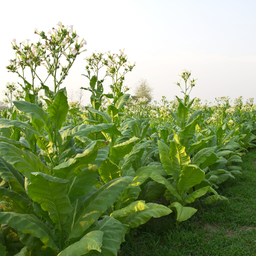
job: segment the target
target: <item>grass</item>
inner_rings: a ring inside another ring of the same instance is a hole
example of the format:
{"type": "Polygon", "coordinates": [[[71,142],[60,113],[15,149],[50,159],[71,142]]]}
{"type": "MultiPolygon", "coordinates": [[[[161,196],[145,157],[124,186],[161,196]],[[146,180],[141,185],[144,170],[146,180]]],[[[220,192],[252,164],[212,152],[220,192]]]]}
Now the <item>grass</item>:
{"type": "Polygon", "coordinates": [[[199,210],[192,218],[176,226],[175,221],[174,214],[157,219],[152,219],[147,223],[131,231],[126,237],[126,241],[121,245],[119,256],[144,256],[148,255],[153,256],[205,256],[209,255],[224,256],[246,256],[244,255],[256,256],[256,149],[252,149],[247,155],[243,157],[243,174],[233,180],[229,180],[222,184],[218,191],[220,195],[228,197],[229,203],[222,201],[217,202],[211,205],[205,204],[199,201],[193,206],[199,210]]]}

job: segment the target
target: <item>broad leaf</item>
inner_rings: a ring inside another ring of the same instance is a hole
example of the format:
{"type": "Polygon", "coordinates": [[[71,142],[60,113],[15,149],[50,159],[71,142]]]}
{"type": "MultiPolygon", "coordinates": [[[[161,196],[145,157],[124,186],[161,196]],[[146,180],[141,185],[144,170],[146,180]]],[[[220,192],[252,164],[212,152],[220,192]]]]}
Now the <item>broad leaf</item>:
{"type": "Polygon", "coordinates": [[[22,150],[14,146],[4,142],[0,142],[0,156],[2,156],[7,162],[11,164],[20,172],[26,177],[30,179],[30,173],[33,172],[40,172],[48,174],[50,174],[50,171],[37,156],[32,153],[31,152],[22,150]]]}
{"type": "Polygon", "coordinates": [[[58,254],[57,256],[72,256],[70,255],[79,256],[84,255],[90,252],[90,251],[95,250],[99,252],[101,252],[102,243],[103,237],[104,232],[96,230],[97,231],[92,231],[88,233],[79,240],[79,241],[72,244],[58,254]]]}
{"type": "Polygon", "coordinates": [[[33,134],[40,136],[42,135],[36,131],[32,126],[24,122],[21,122],[16,120],[12,120],[1,118],[0,119],[0,129],[5,128],[9,128],[16,127],[16,128],[29,130],[33,134]]]}
{"type": "Polygon", "coordinates": [[[204,195],[209,191],[211,191],[210,187],[209,186],[203,187],[199,189],[198,189],[192,193],[187,196],[185,200],[186,205],[187,203],[191,203],[195,201],[196,199],[197,198],[198,198],[204,195]]]}
{"type": "Polygon", "coordinates": [[[26,194],[24,187],[24,179],[20,173],[10,164],[7,162],[1,157],[0,158],[0,176],[1,178],[9,183],[11,189],[16,192],[22,194],[26,194]]]}
{"type": "Polygon", "coordinates": [[[111,118],[106,112],[102,112],[93,108],[89,107],[86,107],[87,110],[92,113],[97,114],[103,117],[103,118],[107,123],[111,123],[112,119],[111,118]]]}
{"type": "Polygon", "coordinates": [[[202,182],[205,176],[205,173],[198,167],[194,165],[186,165],[188,166],[184,166],[183,170],[181,172],[178,183],[177,184],[177,188],[181,197],[186,192],[192,187],[202,182]]]}
{"type": "Polygon", "coordinates": [[[105,211],[111,206],[112,206],[117,199],[128,185],[131,183],[132,179],[131,177],[123,177],[111,181],[101,187],[94,193],[86,199],[80,208],[75,216],[73,216],[73,220],[69,237],[69,239],[78,237],[83,234],[83,232],[93,224],[103,213],[105,211]]]}
{"type": "Polygon", "coordinates": [[[29,205],[31,208],[31,202],[26,196],[22,196],[22,195],[14,191],[0,187],[0,201],[4,202],[5,211],[10,211],[18,213],[29,213],[31,209],[29,209],[29,205]]]}
{"type": "Polygon", "coordinates": [[[167,174],[170,175],[178,176],[178,173],[174,170],[173,169],[171,162],[172,161],[170,156],[169,153],[169,149],[167,145],[163,142],[159,140],[158,143],[159,154],[161,163],[167,174]]]}
{"type": "Polygon", "coordinates": [[[96,159],[97,155],[97,150],[98,150],[107,146],[105,142],[103,141],[97,141],[93,142],[85,149],[83,153],[79,154],[78,154],[73,158],[71,158],[67,161],[62,163],[54,168],[55,174],[55,176],[66,179],[71,179],[78,175],[78,174],[77,170],[85,168],[88,164],[93,162],[96,159]]]}
{"type": "Polygon", "coordinates": [[[65,121],[69,106],[68,107],[68,103],[66,94],[66,90],[63,89],[58,91],[53,103],[48,109],[49,115],[52,122],[55,126],[55,129],[59,130],[61,127],[63,122],[65,121]]]}
{"type": "MultiPolygon", "coordinates": [[[[199,151],[192,159],[191,163],[196,165],[199,166],[209,158],[209,156],[213,154],[216,148],[217,147],[207,147],[209,148],[205,148],[199,151]]],[[[216,159],[217,161],[217,156],[216,159]]]]}
{"type": "Polygon", "coordinates": [[[85,170],[77,176],[76,176],[71,180],[70,181],[68,185],[68,196],[70,199],[72,204],[77,199],[88,193],[97,182],[98,182],[97,173],[91,170],[87,169],[85,170]]]}
{"type": "Polygon", "coordinates": [[[99,173],[101,177],[102,180],[106,183],[112,180],[120,177],[121,175],[119,167],[108,158],[104,161],[103,161],[99,169],[99,173]]]}
{"type": "Polygon", "coordinates": [[[40,120],[44,125],[44,127],[51,139],[52,133],[52,124],[48,114],[40,107],[38,105],[25,101],[13,101],[14,104],[19,110],[29,114],[30,115],[35,118],[40,120]]]}
{"type": "Polygon", "coordinates": [[[165,185],[167,189],[171,192],[171,194],[177,198],[177,199],[181,201],[182,199],[180,195],[176,189],[176,188],[173,187],[168,180],[156,172],[153,172],[150,176],[150,178],[159,183],[165,185]]]}
{"type": "Polygon", "coordinates": [[[110,159],[116,163],[117,164],[126,154],[130,153],[132,149],[135,142],[139,140],[137,137],[133,137],[127,141],[120,144],[114,146],[110,148],[110,159]]]}
{"type": "Polygon", "coordinates": [[[58,250],[58,246],[55,243],[52,235],[52,231],[40,220],[35,216],[34,215],[26,214],[20,214],[12,212],[0,212],[0,223],[3,225],[7,225],[15,229],[16,230],[26,234],[29,234],[40,239],[44,244],[48,246],[54,250],[58,250]]]}
{"type": "Polygon", "coordinates": [[[152,173],[158,173],[160,175],[165,175],[165,171],[164,170],[161,166],[155,165],[148,165],[150,166],[145,166],[140,168],[136,171],[136,175],[133,180],[131,184],[128,186],[131,187],[139,186],[143,183],[149,178],[152,173]]]}
{"type": "Polygon", "coordinates": [[[176,214],[176,219],[179,223],[180,222],[184,221],[188,219],[193,215],[196,213],[197,209],[191,207],[187,207],[183,206],[178,202],[175,202],[173,203],[169,206],[170,208],[175,210],[176,214]]]}
{"type": "Polygon", "coordinates": [[[130,228],[134,228],[139,226],[145,223],[152,217],[157,218],[170,214],[172,211],[167,207],[159,204],[151,203],[145,203],[145,201],[139,200],[141,201],[136,201],[132,203],[128,206],[122,209],[116,211],[111,214],[114,218],[118,219],[125,224],[129,225],[130,228]]]}
{"type": "Polygon", "coordinates": [[[67,195],[67,186],[68,180],[65,180],[48,175],[41,173],[31,173],[31,179],[30,177],[31,182],[28,186],[28,194],[35,202],[39,203],[44,211],[48,211],[50,217],[54,223],[65,223],[66,219],[73,209],[70,203],[70,201],[67,195]]]}
{"type": "Polygon", "coordinates": [[[100,253],[96,251],[89,255],[92,256],[96,256],[100,255],[109,256],[116,256],[120,248],[120,244],[124,241],[125,234],[128,227],[120,222],[114,218],[109,216],[104,216],[103,219],[97,222],[95,228],[92,229],[95,230],[99,230],[104,232],[102,245],[101,249],[101,253],[100,253]]]}

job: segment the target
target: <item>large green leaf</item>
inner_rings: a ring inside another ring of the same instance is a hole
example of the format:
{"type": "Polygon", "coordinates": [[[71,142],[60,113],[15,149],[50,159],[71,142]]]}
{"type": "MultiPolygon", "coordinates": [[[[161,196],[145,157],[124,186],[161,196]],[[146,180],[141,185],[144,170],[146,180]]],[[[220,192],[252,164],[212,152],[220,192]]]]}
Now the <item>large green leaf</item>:
{"type": "Polygon", "coordinates": [[[44,127],[51,139],[52,133],[52,124],[48,114],[40,107],[38,105],[25,101],[13,101],[14,104],[19,110],[28,114],[35,118],[40,120],[44,125],[44,127]]]}
{"type": "MultiPolygon", "coordinates": [[[[175,141],[170,141],[170,150],[169,154],[171,158],[171,161],[173,169],[180,174],[180,172],[183,168],[183,166],[185,166],[189,164],[190,162],[190,157],[186,154],[186,150],[185,147],[179,144],[175,141]]],[[[175,174],[174,178],[176,179],[177,177],[175,174]]]]}
{"type": "Polygon", "coordinates": [[[92,229],[95,230],[99,230],[104,232],[103,239],[103,241],[101,249],[101,253],[100,253],[96,251],[89,255],[92,256],[96,256],[100,255],[109,256],[116,256],[120,247],[120,245],[124,240],[125,234],[128,227],[128,226],[123,224],[114,218],[109,216],[104,216],[103,219],[97,222],[95,228],[92,229]]]}
{"type": "Polygon", "coordinates": [[[65,89],[63,89],[58,91],[56,96],[52,105],[48,108],[49,116],[52,122],[55,126],[55,129],[59,130],[61,127],[63,122],[65,121],[67,113],[68,113],[68,108],[69,108],[65,89]]]}
{"type": "Polygon", "coordinates": [[[5,211],[10,211],[18,213],[29,213],[31,209],[29,209],[29,205],[31,208],[31,201],[26,197],[14,191],[1,187],[0,188],[0,201],[3,202],[4,202],[5,211]]]}
{"type": "Polygon", "coordinates": [[[25,149],[30,150],[28,143],[24,140],[23,141],[19,141],[5,137],[0,135],[0,141],[8,143],[13,145],[21,149],[25,149]]]}
{"type": "Polygon", "coordinates": [[[69,234],[69,239],[78,237],[82,235],[84,231],[92,225],[103,213],[105,211],[114,204],[114,203],[124,190],[132,181],[132,177],[122,177],[111,181],[106,184],[98,189],[97,191],[87,198],[81,206],[77,213],[73,218],[70,235],[69,234]]]}
{"type": "Polygon", "coordinates": [[[159,140],[158,143],[159,154],[161,163],[163,167],[168,175],[173,175],[178,177],[178,173],[174,170],[173,169],[171,162],[172,161],[170,156],[169,153],[169,149],[167,145],[163,142],[159,140]]]}
{"type": "Polygon", "coordinates": [[[188,219],[193,215],[196,213],[197,209],[191,207],[187,207],[183,206],[178,202],[175,202],[173,203],[169,206],[170,208],[175,210],[176,214],[176,219],[179,223],[180,222],[184,221],[188,219]]]}
{"type": "Polygon", "coordinates": [[[179,178],[180,173],[182,169],[185,165],[189,164],[190,160],[190,157],[186,155],[185,147],[179,144],[175,141],[170,141],[170,150],[167,145],[161,141],[158,141],[158,146],[159,150],[160,160],[165,170],[168,175],[172,175],[176,182],[179,178]]]}
{"type": "Polygon", "coordinates": [[[103,161],[99,169],[99,173],[101,177],[102,180],[106,183],[121,176],[120,170],[119,167],[108,158],[104,161],[103,161]]]}
{"type": "Polygon", "coordinates": [[[189,190],[192,187],[202,182],[205,176],[205,174],[198,166],[194,165],[186,165],[188,166],[184,166],[183,170],[181,172],[178,183],[177,184],[177,190],[178,190],[180,195],[183,196],[183,194],[189,190]]]}
{"type": "Polygon", "coordinates": [[[80,136],[88,136],[90,134],[100,132],[104,132],[119,135],[121,135],[121,132],[116,128],[115,124],[111,123],[106,124],[90,125],[72,134],[73,137],[80,136]]]}
{"type": "Polygon", "coordinates": [[[150,178],[159,183],[165,185],[167,189],[171,192],[171,194],[175,196],[178,200],[182,200],[181,196],[180,195],[176,189],[176,188],[173,187],[167,179],[166,179],[158,173],[157,172],[153,172],[152,174],[151,172],[150,178]]]}
{"type": "Polygon", "coordinates": [[[130,228],[134,228],[139,226],[145,223],[152,217],[157,218],[170,214],[172,211],[167,207],[159,204],[151,203],[145,203],[145,201],[141,200],[140,201],[136,201],[132,203],[126,207],[119,210],[115,211],[111,214],[111,216],[119,220],[125,224],[129,225],[130,228]]]}
{"type": "Polygon", "coordinates": [[[98,150],[107,146],[105,142],[103,141],[97,141],[93,142],[85,149],[83,153],[79,154],[77,154],[74,158],[70,158],[68,161],[64,162],[59,165],[54,167],[55,175],[56,176],[65,179],[69,179],[69,180],[78,175],[78,174],[77,170],[85,168],[88,164],[93,162],[96,159],[97,155],[97,150],[98,150]]]}
{"type": "Polygon", "coordinates": [[[203,187],[194,191],[194,192],[188,195],[185,199],[185,203],[188,204],[186,203],[191,203],[195,201],[196,199],[197,198],[198,198],[204,195],[209,191],[211,191],[211,188],[208,186],[204,187],[203,187]]]}
{"type": "Polygon", "coordinates": [[[111,123],[112,121],[111,117],[105,112],[102,112],[90,107],[86,107],[87,110],[92,113],[97,114],[103,117],[103,118],[107,123],[111,123]]]}
{"type": "Polygon", "coordinates": [[[65,223],[66,219],[73,209],[70,203],[70,201],[67,195],[67,186],[68,180],[65,180],[48,175],[41,173],[31,173],[31,179],[30,177],[31,183],[27,186],[29,197],[35,201],[35,202],[39,203],[44,211],[48,211],[50,217],[54,223],[65,223]]]}
{"type": "Polygon", "coordinates": [[[7,162],[1,157],[0,158],[0,177],[4,180],[8,182],[11,189],[16,192],[22,194],[26,194],[24,187],[24,180],[23,176],[19,173],[17,169],[15,169],[12,165],[7,162]]]}
{"type": "Polygon", "coordinates": [[[135,142],[139,140],[137,137],[133,137],[131,138],[125,142],[121,143],[110,148],[110,159],[116,163],[117,165],[122,158],[123,160],[123,158],[126,154],[130,153],[132,149],[135,142]]]}
{"type": "Polygon", "coordinates": [[[79,240],[79,241],[72,244],[58,254],[57,256],[73,256],[71,255],[78,256],[85,255],[91,251],[94,250],[101,252],[102,243],[103,237],[104,232],[96,230],[97,231],[92,231],[88,233],[79,240]]]}
{"type": "Polygon", "coordinates": [[[88,193],[92,188],[98,181],[97,172],[87,169],[84,170],[84,171],[77,176],[76,176],[71,180],[70,181],[68,185],[68,196],[70,199],[71,203],[74,203],[76,199],[77,199],[88,193]]]}
{"type": "Polygon", "coordinates": [[[146,151],[148,146],[150,145],[150,141],[146,141],[146,142],[137,144],[132,148],[131,152],[125,155],[121,166],[122,172],[125,170],[129,170],[130,168],[133,164],[134,164],[136,157],[139,161],[144,151],[146,151]]]}
{"type": "Polygon", "coordinates": [[[20,172],[26,177],[30,179],[30,173],[33,172],[40,172],[48,174],[50,174],[50,171],[37,156],[32,153],[31,152],[22,150],[14,146],[4,142],[0,142],[0,156],[2,156],[7,162],[11,164],[20,172]]]}
{"type": "Polygon", "coordinates": [[[145,166],[140,168],[136,171],[136,175],[133,180],[131,184],[128,186],[131,187],[139,186],[143,183],[149,178],[151,174],[156,172],[157,173],[160,175],[165,175],[165,171],[164,170],[161,166],[155,165],[148,165],[150,166],[145,166]]]}
{"type": "MultiPolygon", "coordinates": [[[[206,162],[207,159],[213,154],[214,154],[214,152],[216,148],[217,147],[206,147],[208,148],[201,149],[192,159],[191,163],[196,165],[199,166],[203,163],[206,162]]],[[[213,162],[208,160],[209,164],[209,165],[214,163],[213,162]]],[[[216,155],[216,159],[215,163],[217,161],[217,157],[216,155]]]]}
{"type": "Polygon", "coordinates": [[[3,225],[7,225],[15,229],[16,230],[26,234],[29,234],[40,239],[44,244],[48,246],[54,250],[58,250],[58,246],[55,244],[54,239],[52,235],[52,231],[41,221],[34,215],[26,214],[20,214],[12,212],[0,212],[0,223],[3,225]]]}
{"type": "Polygon", "coordinates": [[[9,128],[16,127],[16,128],[29,130],[31,132],[36,135],[41,136],[41,134],[36,131],[32,126],[27,123],[18,121],[16,120],[12,120],[8,119],[0,118],[0,129],[5,128],[9,128]]]}

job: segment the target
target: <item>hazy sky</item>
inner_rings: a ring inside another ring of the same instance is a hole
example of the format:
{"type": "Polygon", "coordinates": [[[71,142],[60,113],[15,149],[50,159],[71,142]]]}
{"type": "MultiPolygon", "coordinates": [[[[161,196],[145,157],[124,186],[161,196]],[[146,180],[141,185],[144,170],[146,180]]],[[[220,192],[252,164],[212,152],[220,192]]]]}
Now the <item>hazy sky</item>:
{"type": "MultiPolygon", "coordinates": [[[[1,96],[7,82],[14,82],[19,81],[17,76],[7,72],[5,66],[9,65],[9,60],[15,56],[10,43],[14,38],[19,42],[29,38],[34,43],[40,38],[33,33],[35,28],[46,32],[53,27],[60,21],[65,25],[73,25],[78,35],[87,41],[87,52],[80,55],[76,61],[63,85],[71,92],[88,85],[88,80],[82,76],[85,70],[86,62],[84,58],[94,51],[106,52],[110,49],[113,54],[124,48],[130,62],[136,62],[136,66],[133,71],[126,76],[125,84],[132,88],[142,78],[147,79],[150,86],[154,88],[154,100],[160,100],[164,94],[171,101],[175,95],[181,96],[179,89],[174,83],[180,80],[179,74],[185,69],[192,71],[192,77],[198,79],[191,96],[214,102],[215,97],[230,96],[232,100],[242,95],[245,100],[251,97],[255,97],[256,87],[256,0],[250,0],[111,0],[75,0],[71,1],[47,0],[41,1],[19,0],[1,2],[1,14],[0,18],[2,35],[0,43],[2,51],[0,61],[0,88],[1,96]]],[[[89,103],[90,93],[84,93],[84,103],[89,103]]]]}

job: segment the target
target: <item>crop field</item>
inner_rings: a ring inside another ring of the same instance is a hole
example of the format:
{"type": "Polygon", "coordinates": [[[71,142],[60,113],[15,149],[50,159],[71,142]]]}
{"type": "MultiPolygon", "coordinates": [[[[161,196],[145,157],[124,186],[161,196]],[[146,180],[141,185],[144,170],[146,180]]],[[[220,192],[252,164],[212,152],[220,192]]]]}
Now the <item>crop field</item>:
{"type": "Polygon", "coordinates": [[[37,255],[61,256],[100,255],[106,256],[153,255],[254,255],[256,222],[255,215],[256,206],[253,198],[255,194],[255,170],[254,161],[256,137],[256,107],[251,99],[244,103],[240,97],[231,105],[228,98],[220,97],[215,105],[203,104],[198,98],[190,99],[190,92],[195,86],[195,80],[191,78],[191,72],[183,71],[181,75],[182,83],[177,83],[181,90],[181,95],[169,103],[164,96],[160,104],[152,104],[145,99],[133,99],[123,85],[125,75],[133,69],[134,65],[129,64],[125,54],[95,53],[88,57],[85,71],[89,86],[83,89],[91,92],[90,106],[83,107],[78,104],[69,104],[66,89],[61,86],[77,56],[83,51],[84,41],[79,42],[73,29],[60,24],[48,38],[44,32],[36,32],[43,40],[34,45],[13,43],[16,59],[11,60],[7,69],[18,75],[21,92],[9,85],[8,107],[0,111],[0,203],[0,255],[32,256],[37,255]],[[112,78],[111,93],[104,94],[105,77],[112,78]],[[40,77],[37,68],[46,67],[47,78],[40,77]],[[51,78],[53,89],[47,84],[51,78]],[[101,78],[102,69],[107,73],[101,78]]]}

